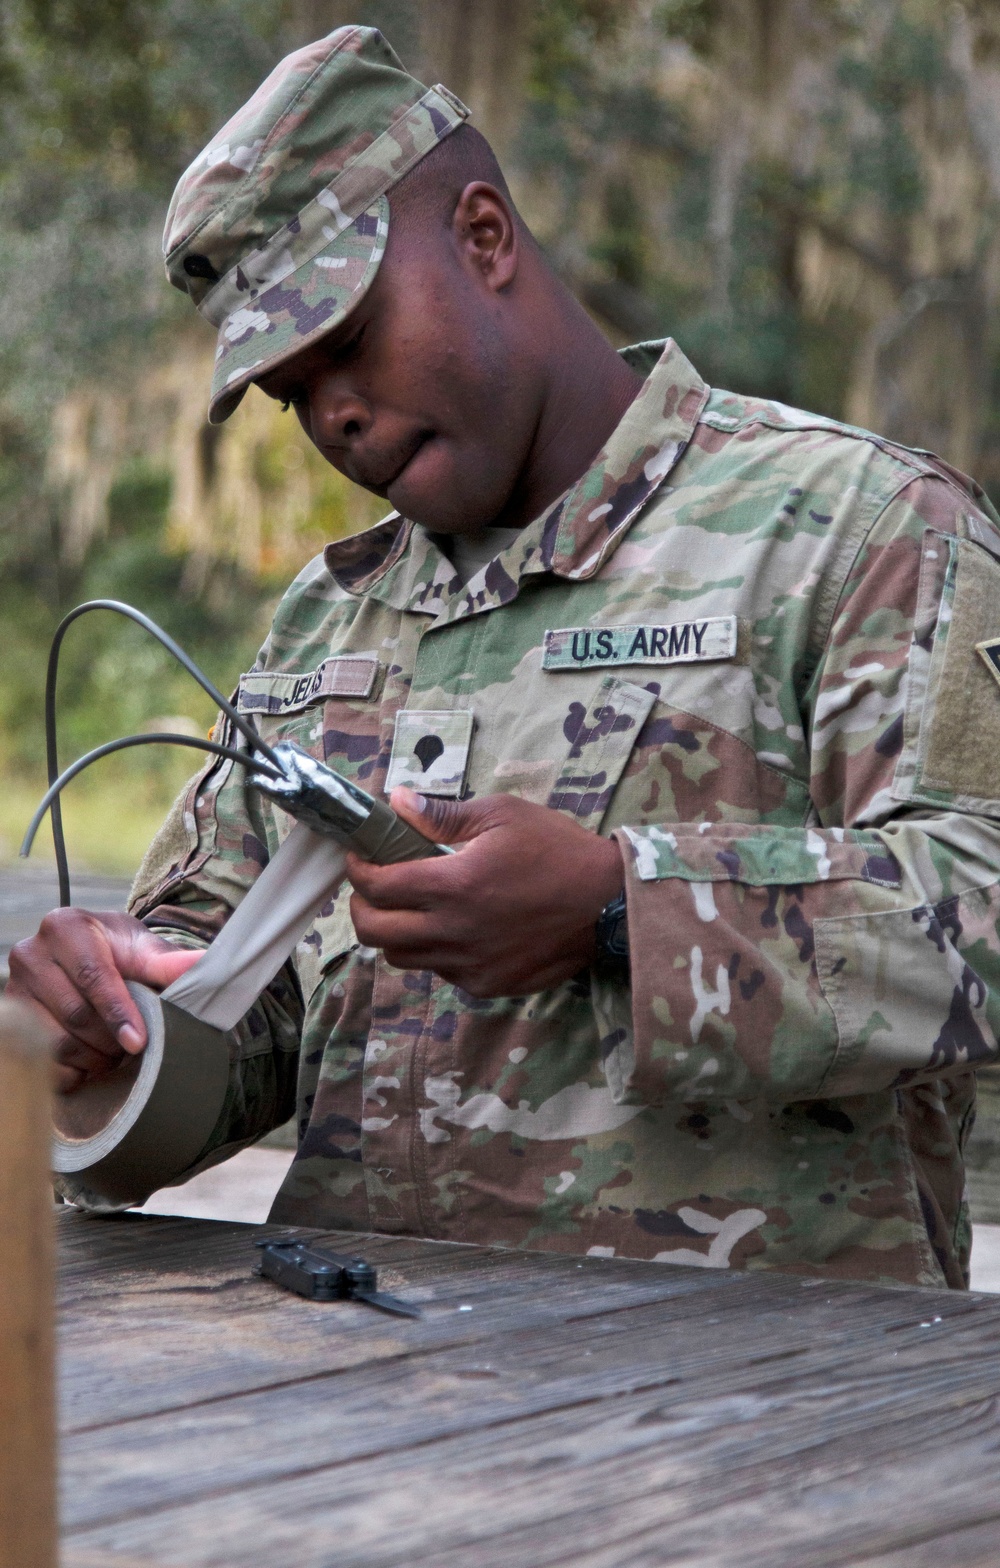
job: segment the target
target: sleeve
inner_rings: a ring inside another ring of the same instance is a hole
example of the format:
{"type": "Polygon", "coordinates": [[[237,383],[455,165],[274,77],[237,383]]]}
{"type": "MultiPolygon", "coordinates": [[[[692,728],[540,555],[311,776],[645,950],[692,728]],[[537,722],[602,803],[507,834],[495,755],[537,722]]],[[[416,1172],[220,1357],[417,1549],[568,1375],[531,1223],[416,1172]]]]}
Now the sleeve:
{"type": "MultiPolygon", "coordinates": [[[[606,1068],[615,1098],[632,1102],[765,1098],[777,1103],[880,1092],[996,1061],[1000,1021],[1000,687],[987,662],[990,638],[1000,646],[1000,533],[955,485],[930,476],[910,483],[885,509],[849,573],[820,662],[800,702],[809,755],[810,817],[800,826],[738,825],[716,822],[622,828],[617,835],[625,858],[632,976],[630,1028],[613,1030],[606,1068]]],[[[616,1002],[605,996],[598,1012],[613,1024],[616,1002]]]]}
{"type": "MultiPolygon", "coordinates": [[[[242,771],[229,762],[211,763],[194,777],[181,793],[140,867],[129,899],[129,910],[164,938],[186,948],[206,947],[248,890],[278,844],[253,795],[242,787],[242,771]]],[[[176,1184],[233,1155],[294,1115],[303,1004],[296,974],[289,961],[230,1035],[230,1078],[224,1107],[204,1149],[190,1168],[174,1177],[176,1184]]]]}

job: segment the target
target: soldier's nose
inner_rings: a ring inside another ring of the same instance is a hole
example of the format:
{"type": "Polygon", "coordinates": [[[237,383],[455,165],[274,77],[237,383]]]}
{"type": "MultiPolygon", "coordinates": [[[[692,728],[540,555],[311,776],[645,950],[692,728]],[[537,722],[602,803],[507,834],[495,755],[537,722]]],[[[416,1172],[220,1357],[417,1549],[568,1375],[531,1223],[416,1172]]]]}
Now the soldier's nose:
{"type": "Polygon", "coordinates": [[[312,401],[312,433],[315,443],[321,447],[348,448],[371,428],[373,420],[372,410],[364,399],[352,394],[331,396],[322,394],[312,401]]]}

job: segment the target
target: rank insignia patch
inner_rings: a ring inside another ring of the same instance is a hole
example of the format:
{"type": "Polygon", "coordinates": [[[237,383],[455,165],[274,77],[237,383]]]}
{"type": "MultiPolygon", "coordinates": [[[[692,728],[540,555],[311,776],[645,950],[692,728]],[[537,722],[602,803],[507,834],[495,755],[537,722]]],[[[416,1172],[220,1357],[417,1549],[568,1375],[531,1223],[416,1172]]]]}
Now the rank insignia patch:
{"type": "Polygon", "coordinates": [[[471,710],[428,711],[400,710],[396,716],[392,751],[385,785],[386,793],[398,785],[405,785],[423,793],[446,798],[460,798],[464,790],[469,761],[474,720],[471,710]]]}
{"type": "Polygon", "coordinates": [[[738,627],[736,615],[656,625],[623,625],[603,627],[564,628],[546,631],[542,667],[547,670],[561,670],[632,665],[659,665],[733,659],[736,655],[738,627]]]}

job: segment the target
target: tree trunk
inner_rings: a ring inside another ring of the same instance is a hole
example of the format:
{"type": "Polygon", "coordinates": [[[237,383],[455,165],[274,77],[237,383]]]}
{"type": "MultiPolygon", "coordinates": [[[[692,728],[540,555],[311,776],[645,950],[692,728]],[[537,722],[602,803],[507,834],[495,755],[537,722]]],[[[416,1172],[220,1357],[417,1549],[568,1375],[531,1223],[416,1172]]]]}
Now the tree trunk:
{"type": "Polygon", "coordinates": [[[501,162],[512,153],[519,127],[527,60],[529,7],[525,0],[424,0],[420,7],[420,39],[424,79],[430,82],[441,81],[466,102],[472,112],[472,122],[492,144],[501,162]]]}

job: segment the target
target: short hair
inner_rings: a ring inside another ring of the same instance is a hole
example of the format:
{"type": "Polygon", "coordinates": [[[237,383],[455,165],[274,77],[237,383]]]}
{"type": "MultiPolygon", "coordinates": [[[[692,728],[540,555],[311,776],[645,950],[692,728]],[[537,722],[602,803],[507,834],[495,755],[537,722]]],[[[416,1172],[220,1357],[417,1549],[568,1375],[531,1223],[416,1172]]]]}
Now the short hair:
{"type": "Polygon", "coordinates": [[[436,220],[446,227],[450,223],[459,197],[468,184],[481,180],[497,188],[510,204],[519,227],[528,232],[514,205],[506,179],[490,144],[478,130],[465,123],[446,137],[396,184],[389,191],[390,215],[403,216],[409,221],[428,223],[436,220]]]}

